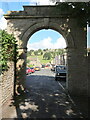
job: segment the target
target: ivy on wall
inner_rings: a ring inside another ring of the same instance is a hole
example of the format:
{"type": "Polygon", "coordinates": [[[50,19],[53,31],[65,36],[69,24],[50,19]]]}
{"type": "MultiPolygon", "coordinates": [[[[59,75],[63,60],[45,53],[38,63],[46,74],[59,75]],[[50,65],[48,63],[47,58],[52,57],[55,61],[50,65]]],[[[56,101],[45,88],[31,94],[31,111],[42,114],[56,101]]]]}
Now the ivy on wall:
{"type": "Polygon", "coordinates": [[[13,35],[12,34],[8,34],[5,30],[0,30],[0,65],[1,73],[5,70],[9,69],[8,68],[8,63],[7,65],[8,61],[14,61],[17,53],[16,54],[17,49],[16,51],[17,47],[17,45],[16,42],[17,42],[13,35]]]}

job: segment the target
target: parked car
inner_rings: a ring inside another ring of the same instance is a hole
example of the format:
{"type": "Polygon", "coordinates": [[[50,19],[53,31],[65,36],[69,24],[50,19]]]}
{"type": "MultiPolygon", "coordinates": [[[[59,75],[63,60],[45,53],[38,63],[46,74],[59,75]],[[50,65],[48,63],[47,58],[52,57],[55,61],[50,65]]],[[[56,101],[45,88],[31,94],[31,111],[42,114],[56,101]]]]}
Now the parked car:
{"type": "Polygon", "coordinates": [[[32,73],[32,72],[30,68],[26,68],[26,73],[27,75],[32,73]]]}
{"type": "Polygon", "coordinates": [[[42,65],[42,68],[45,68],[45,65],[42,65]]]}
{"type": "Polygon", "coordinates": [[[50,67],[50,64],[48,64],[44,67],[50,67]]]}
{"type": "Polygon", "coordinates": [[[40,71],[40,67],[35,67],[35,69],[34,67],[35,71],[40,71]]]}
{"type": "Polygon", "coordinates": [[[30,67],[32,73],[36,72],[35,71],[34,67],[30,67]]]}
{"type": "Polygon", "coordinates": [[[66,66],[62,65],[58,65],[60,66],[56,66],[55,69],[55,80],[60,79],[66,79],[67,69],[66,71],[66,66]]]}

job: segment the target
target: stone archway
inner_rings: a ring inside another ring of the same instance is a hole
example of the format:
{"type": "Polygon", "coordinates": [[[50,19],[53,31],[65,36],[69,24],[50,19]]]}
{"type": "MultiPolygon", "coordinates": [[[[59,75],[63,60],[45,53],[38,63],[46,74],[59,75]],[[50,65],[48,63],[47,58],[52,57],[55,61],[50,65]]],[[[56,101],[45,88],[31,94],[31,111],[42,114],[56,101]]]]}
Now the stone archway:
{"type": "Polygon", "coordinates": [[[56,10],[56,6],[24,6],[24,11],[15,11],[8,13],[10,14],[5,15],[6,20],[7,18],[8,25],[7,30],[9,33],[13,33],[16,38],[18,42],[19,53],[20,59],[19,57],[18,65],[20,64],[22,65],[22,69],[21,73],[24,73],[21,75],[22,79],[26,80],[25,79],[25,70],[26,62],[25,64],[26,58],[26,54],[27,44],[29,37],[35,33],[37,31],[43,29],[51,29],[55,30],[61,34],[65,39],[67,44],[68,62],[68,73],[67,88],[70,93],[74,95],[87,95],[87,76],[86,51],[86,42],[87,44],[86,35],[86,31],[84,31],[84,28],[79,26],[77,23],[77,18],[71,17],[68,18],[69,13],[68,12],[66,13],[60,12],[56,10]],[[56,13],[53,11],[57,11],[57,12],[56,13]]]}
{"type": "MultiPolygon", "coordinates": [[[[24,41],[21,45],[21,48],[27,48],[27,43],[30,37],[36,32],[42,29],[52,29],[58,32],[62,35],[63,35],[64,39],[65,38],[67,46],[67,52],[69,48],[75,49],[75,44],[73,40],[73,38],[70,32],[69,34],[67,33],[68,34],[66,37],[65,32],[67,31],[62,31],[62,28],[58,27],[60,25],[52,22],[45,23],[47,22],[40,22],[38,23],[33,25],[28,28],[26,32],[25,30],[25,32],[22,36],[21,38],[23,42],[24,41]]],[[[67,81],[67,90],[68,88],[68,79],[67,81]]],[[[67,79],[68,77],[69,76],[70,76],[68,73],[67,79]]],[[[69,64],[68,67],[69,69],[69,64]]]]}
{"type": "MultiPolygon", "coordinates": [[[[62,31],[62,28],[58,26],[60,26],[60,25],[51,21],[50,22],[45,23],[47,22],[40,22],[33,25],[29,27],[21,37],[21,40],[24,42],[20,45],[24,48],[26,48],[28,40],[34,33],[42,29],[52,29],[58,32],[63,36],[66,41],[67,47],[70,47],[75,48],[75,44],[73,40],[73,38],[70,32],[69,34],[67,31],[62,31]],[[67,37],[66,35],[67,33],[67,37]]],[[[49,19],[47,20],[49,21],[49,19]]]]}

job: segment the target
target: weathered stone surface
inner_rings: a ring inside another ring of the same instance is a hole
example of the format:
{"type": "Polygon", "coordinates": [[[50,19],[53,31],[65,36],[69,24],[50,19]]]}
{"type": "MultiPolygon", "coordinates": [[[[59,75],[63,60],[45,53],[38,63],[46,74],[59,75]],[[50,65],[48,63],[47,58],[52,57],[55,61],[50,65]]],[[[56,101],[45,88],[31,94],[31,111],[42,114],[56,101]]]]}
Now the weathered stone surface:
{"type": "Polygon", "coordinates": [[[0,78],[1,76],[0,85],[1,89],[0,90],[0,99],[1,105],[0,103],[1,107],[5,102],[7,102],[8,99],[12,99],[10,98],[12,97],[14,88],[13,89],[14,85],[14,64],[15,63],[11,62],[8,64],[9,68],[9,69],[2,74],[1,74],[0,78]]]}

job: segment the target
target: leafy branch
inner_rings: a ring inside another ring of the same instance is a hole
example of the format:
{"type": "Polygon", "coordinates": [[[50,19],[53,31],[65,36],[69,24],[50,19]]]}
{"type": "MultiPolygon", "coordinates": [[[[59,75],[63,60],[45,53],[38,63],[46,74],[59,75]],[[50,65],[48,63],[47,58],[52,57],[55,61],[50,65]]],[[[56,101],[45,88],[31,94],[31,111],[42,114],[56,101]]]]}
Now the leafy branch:
{"type": "Polygon", "coordinates": [[[17,52],[17,46],[16,42],[17,42],[12,34],[8,34],[5,30],[0,30],[0,54],[1,52],[0,57],[0,69],[3,71],[7,69],[8,69],[8,64],[6,64],[10,61],[14,61],[16,59],[14,59],[17,53],[16,50],[17,52]]]}

